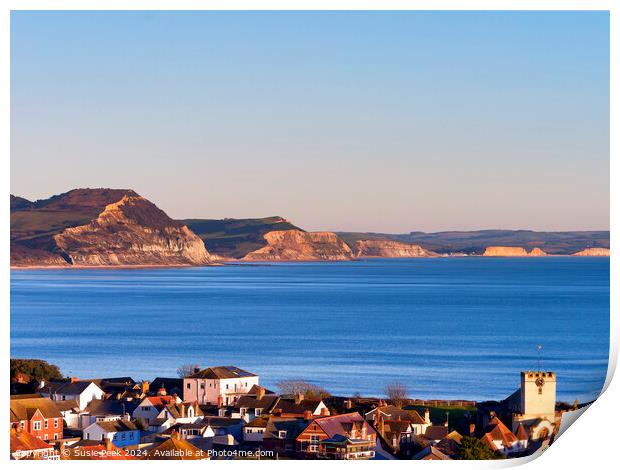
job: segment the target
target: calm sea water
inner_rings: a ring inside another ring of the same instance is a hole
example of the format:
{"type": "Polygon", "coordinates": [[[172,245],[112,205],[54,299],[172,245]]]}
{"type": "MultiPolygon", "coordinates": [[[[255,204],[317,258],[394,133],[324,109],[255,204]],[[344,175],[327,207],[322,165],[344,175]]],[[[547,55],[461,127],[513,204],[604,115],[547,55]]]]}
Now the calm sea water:
{"type": "Polygon", "coordinates": [[[156,376],[174,376],[178,365],[193,361],[203,366],[232,364],[260,374],[262,383],[273,388],[280,379],[302,378],[320,384],[333,393],[381,395],[386,384],[397,379],[407,384],[413,398],[502,399],[517,388],[520,370],[537,367],[536,344],[543,343],[543,367],[558,372],[558,399],[585,401],[596,397],[606,377],[609,343],[609,258],[466,258],[370,260],[340,263],[297,263],[173,269],[112,269],[12,271],[11,276],[11,356],[43,358],[59,365],[66,374],[84,378],[131,375],[134,379],[152,379],[156,376]]]}

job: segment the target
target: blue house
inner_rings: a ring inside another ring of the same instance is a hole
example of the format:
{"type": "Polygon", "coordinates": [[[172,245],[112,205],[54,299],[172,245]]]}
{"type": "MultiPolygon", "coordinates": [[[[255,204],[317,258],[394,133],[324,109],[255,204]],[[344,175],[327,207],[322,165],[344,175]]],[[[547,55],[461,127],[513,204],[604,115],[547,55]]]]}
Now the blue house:
{"type": "Polygon", "coordinates": [[[88,440],[103,441],[109,439],[113,445],[120,448],[139,445],[140,441],[140,431],[133,422],[121,418],[120,420],[98,421],[90,425],[83,430],[83,439],[88,440]]]}

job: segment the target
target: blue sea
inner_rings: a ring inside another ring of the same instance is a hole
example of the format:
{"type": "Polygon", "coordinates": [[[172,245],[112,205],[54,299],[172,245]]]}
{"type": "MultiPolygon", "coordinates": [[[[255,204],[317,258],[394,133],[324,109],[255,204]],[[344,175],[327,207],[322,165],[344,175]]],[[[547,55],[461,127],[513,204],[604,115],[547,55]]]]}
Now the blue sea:
{"type": "Polygon", "coordinates": [[[174,377],[180,364],[235,365],[259,374],[261,383],[273,389],[280,380],[301,378],[320,385],[332,393],[382,396],[385,385],[397,379],[407,385],[411,397],[430,399],[502,399],[519,387],[519,371],[538,368],[536,345],[542,343],[542,367],[558,374],[558,400],[587,402],[597,396],[606,378],[609,347],[610,283],[608,258],[553,257],[545,258],[376,259],[351,262],[288,263],[186,268],[137,269],[29,270],[11,272],[11,357],[43,358],[60,366],[65,374],[82,378],[129,375],[138,380],[163,376],[174,377]]]}

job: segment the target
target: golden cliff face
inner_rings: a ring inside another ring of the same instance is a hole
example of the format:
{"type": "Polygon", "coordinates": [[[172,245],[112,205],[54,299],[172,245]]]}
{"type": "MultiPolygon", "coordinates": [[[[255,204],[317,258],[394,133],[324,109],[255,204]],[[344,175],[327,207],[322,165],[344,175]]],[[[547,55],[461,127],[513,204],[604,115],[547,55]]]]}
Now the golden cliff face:
{"type": "Polygon", "coordinates": [[[329,261],[339,261],[350,260],[355,257],[348,245],[333,232],[305,232],[298,230],[269,231],[262,236],[268,245],[249,253],[242,259],[246,261],[314,261],[318,260],[329,261]]]}
{"type": "Polygon", "coordinates": [[[361,257],[403,258],[428,257],[438,256],[437,254],[427,250],[418,245],[404,243],[392,240],[358,240],[356,243],[356,256],[361,257]]]}
{"type": "Polygon", "coordinates": [[[494,246],[490,246],[485,249],[483,256],[496,257],[516,257],[539,256],[548,256],[542,249],[536,247],[532,249],[529,253],[522,247],[494,246]]]}
{"type": "Polygon", "coordinates": [[[588,248],[573,254],[573,256],[604,256],[609,257],[610,255],[610,249],[606,248],[588,248]]]}
{"type": "Polygon", "coordinates": [[[85,225],[69,228],[54,236],[55,243],[71,264],[79,266],[122,265],[200,265],[209,264],[212,260],[204,245],[203,241],[186,227],[176,223],[153,204],[142,197],[125,195],[117,202],[107,205],[95,220],[85,225]]]}

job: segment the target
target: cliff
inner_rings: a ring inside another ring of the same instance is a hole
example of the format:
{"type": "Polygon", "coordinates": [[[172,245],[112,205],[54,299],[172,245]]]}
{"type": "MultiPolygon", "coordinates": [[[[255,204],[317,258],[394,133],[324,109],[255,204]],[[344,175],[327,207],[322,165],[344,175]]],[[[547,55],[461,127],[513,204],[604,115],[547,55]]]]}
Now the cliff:
{"type": "Polygon", "coordinates": [[[537,247],[534,248],[528,253],[525,248],[521,247],[499,246],[490,246],[485,249],[483,256],[496,257],[511,257],[542,256],[547,256],[547,254],[541,249],[537,247]]]}
{"type": "Polygon", "coordinates": [[[358,240],[355,244],[356,251],[355,254],[358,257],[372,257],[395,258],[405,258],[428,257],[437,256],[437,254],[427,250],[418,245],[411,244],[390,240],[358,240]]]}
{"type": "Polygon", "coordinates": [[[37,202],[30,207],[20,204],[20,209],[11,212],[11,266],[60,266],[64,265],[85,266],[188,265],[201,265],[213,262],[201,239],[185,226],[174,221],[152,203],[131,190],[79,189],[37,202]]]}
{"type": "Polygon", "coordinates": [[[421,246],[425,249],[440,254],[455,254],[482,255],[487,247],[523,247],[527,250],[537,247],[542,248],[549,255],[569,255],[589,247],[609,248],[610,231],[577,231],[555,232],[542,232],[527,230],[479,230],[475,231],[413,232],[396,234],[370,232],[336,232],[355,252],[355,243],[359,240],[388,239],[421,246]]]}
{"type": "Polygon", "coordinates": [[[351,250],[334,232],[306,232],[299,230],[286,230],[282,231],[272,231],[262,235],[267,245],[249,253],[242,260],[247,261],[313,261],[317,260],[334,261],[352,260],[354,256],[351,250]]]}
{"type": "Polygon", "coordinates": [[[271,217],[246,219],[186,219],[178,222],[186,225],[204,241],[206,247],[211,254],[226,259],[241,259],[251,252],[258,250],[266,245],[264,234],[274,231],[293,230],[302,230],[280,216],[271,217]]]}
{"type": "Polygon", "coordinates": [[[573,256],[598,256],[609,257],[610,255],[610,249],[606,248],[588,248],[583,250],[582,250],[573,254],[573,256]]]}

